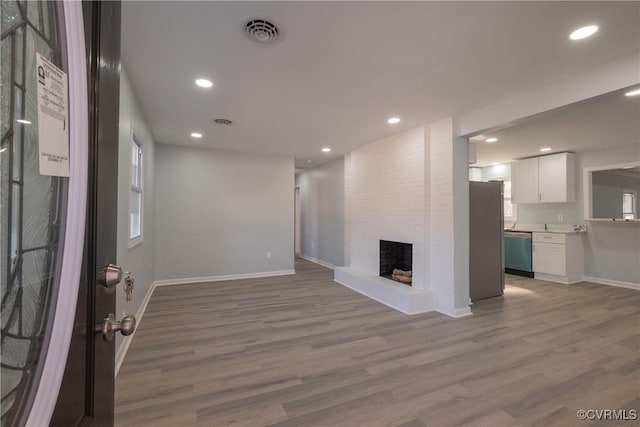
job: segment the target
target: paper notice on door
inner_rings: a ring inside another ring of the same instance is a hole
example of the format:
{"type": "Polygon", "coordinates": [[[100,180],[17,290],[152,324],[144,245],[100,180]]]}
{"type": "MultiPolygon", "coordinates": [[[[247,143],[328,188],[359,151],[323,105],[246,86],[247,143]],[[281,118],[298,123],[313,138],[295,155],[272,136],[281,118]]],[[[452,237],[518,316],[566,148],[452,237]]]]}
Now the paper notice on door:
{"type": "Polygon", "coordinates": [[[39,157],[39,170],[41,175],[69,177],[69,152],[67,75],[44,56],[37,54],[37,90],[39,157]]]}

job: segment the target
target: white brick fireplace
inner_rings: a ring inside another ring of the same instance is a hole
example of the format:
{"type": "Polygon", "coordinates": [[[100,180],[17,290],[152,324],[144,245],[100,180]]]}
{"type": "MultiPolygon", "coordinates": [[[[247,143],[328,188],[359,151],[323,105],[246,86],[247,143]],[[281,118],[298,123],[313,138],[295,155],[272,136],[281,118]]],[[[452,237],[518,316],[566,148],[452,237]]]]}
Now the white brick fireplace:
{"type": "Polygon", "coordinates": [[[468,205],[468,197],[466,141],[458,141],[453,136],[453,124],[450,118],[428,126],[421,126],[367,145],[345,156],[345,247],[347,266],[334,269],[336,281],[382,303],[408,314],[413,314],[436,310],[454,317],[470,314],[468,292],[468,205]],[[409,243],[413,245],[412,263],[413,277],[410,287],[379,276],[379,240],[409,243]]]}
{"type": "Polygon", "coordinates": [[[345,182],[346,250],[349,255],[349,265],[335,270],[336,281],[381,302],[406,313],[411,314],[434,310],[430,291],[426,288],[425,271],[425,128],[421,126],[370,144],[354,151],[345,157],[345,182]],[[380,240],[410,243],[414,246],[412,262],[413,276],[412,287],[379,277],[379,248],[380,240]]]}

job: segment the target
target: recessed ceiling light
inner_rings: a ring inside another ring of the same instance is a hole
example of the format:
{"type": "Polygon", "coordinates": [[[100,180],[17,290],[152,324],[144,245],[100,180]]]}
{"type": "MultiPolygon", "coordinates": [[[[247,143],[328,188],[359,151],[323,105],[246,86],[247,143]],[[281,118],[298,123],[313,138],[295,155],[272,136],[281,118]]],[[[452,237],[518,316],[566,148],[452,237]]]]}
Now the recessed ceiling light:
{"type": "Polygon", "coordinates": [[[626,167],[621,168],[623,169],[632,169],[635,167],[633,166],[628,166],[626,167]]]}
{"type": "Polygon", "coordinates": [[[330,148],[326,147],[324,148],[322,148],[322,152],[330,152],[331,150],[330,148]]]}
{"type": "Polygon", "coordinates": [[[599,30],[598,26],[594,25],[590,25],[588,26],[582,27],[572,32],[569,36],[571,40],[578,40],[586,38],[594,34],[599,30]]]}
{"type": "Polygon", "coordinates": [[[192,132],[191,135],[191,137],[197,139],[202,138],[203,135],[201,133],[197,132],[192,132]]]}
{"type": "Polygon", "coordinates": [[[32,122],[28,120],[22,119],[17,119],[16,122],[23,124],[31,124],[32,122]]]}
{"type": "Polygon", "coordinates": [[[307,163],[312,163],[312,160],[307,160],[307,163]]]}
{"type": "Polygon", "coordinates": [[[640,89],[636,89],[626,93],[625,92],[625,96],[629,96],[628,97],[640,95],[640,89]]]}
{"type": "Polygon", "coordinates": [[[499,165],[499,163],[495,162],[490,164],[493,166],[495,166],[499,165]]]}
{"type": "Polygon", "coordinates": [[[7,149],[7,147],[3,147],[5,148],[0,149],[0,153],[5,152],[7,149]]]}
{"type": "Polygon", "coordinates": [[[400,122],[400,118],[396,117],[391,117],[393,118],[390,118],[386,121],[390,124],[396,124],[400,122]]]}
{"type": "Polygon", "coordinates": [[[546,148],[541,148],[540,151],[542,152],[546,152],[551,151],[551,148],[549,147],[544,147],[546,148]]]}
{"type": "Polygon", "coordinates": [[[196,85],[197,85],[203,88],[211,88],[213,85],[213,83],[209,80],[201,78],[195,80],[196,85]]]}
{"type": "Polygon", "coordinates": [[[498,138],[494,137],[490,137],[485,140],[485,142],[490,143],[492,143],[498,141],[498,138]]]}

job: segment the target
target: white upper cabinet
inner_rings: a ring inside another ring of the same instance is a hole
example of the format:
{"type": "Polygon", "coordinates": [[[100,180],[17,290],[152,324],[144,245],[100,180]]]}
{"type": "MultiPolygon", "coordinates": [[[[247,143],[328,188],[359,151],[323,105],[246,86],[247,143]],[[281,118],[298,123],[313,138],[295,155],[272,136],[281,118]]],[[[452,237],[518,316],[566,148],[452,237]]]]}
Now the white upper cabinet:
{"type": "Polygon", "coordinates": [[[513,162],[511,167],[512,203],[533,203],[538,202],[539,197],[538,186],[538,181],[539,165],[538,158],[531,158],[513,162]]]}
{"type": "Polygon", "coordinates": [[[546,203],[551,202],[575,202],[575,156],[571,153],[560,153],[553,155],[539,157],[539,171],[538,176],[539,184],[540,202],[546,203]]]}
{"type": "Polygon", "coordinates": [[[575,202],[575,155],[571,153],[560,153],[551,155],[515,161],[512,165],[512,203],[542,203],[575,202]]]}

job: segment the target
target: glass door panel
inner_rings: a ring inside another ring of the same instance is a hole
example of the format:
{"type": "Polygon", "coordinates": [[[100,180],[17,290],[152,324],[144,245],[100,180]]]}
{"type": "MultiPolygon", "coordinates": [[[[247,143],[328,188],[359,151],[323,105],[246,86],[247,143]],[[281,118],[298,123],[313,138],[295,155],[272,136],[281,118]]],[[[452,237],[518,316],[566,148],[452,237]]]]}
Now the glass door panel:
{"type": "Polygon", "coordinates": [[[16,1],[2,0],[1,18],[0,73],[1,83],[0,210],[1,217],[0,264],[1,386],[1,402],[3,426],[21,425],[31,404],[48,344],[49,326],[56,299],[64,226],[62,212],[66,204],[66,178],[39,175],[36,61],[36,53],[40,53],[62,69],[66,69],[59,35],[63,25],[58,3],[41,1],[16,1]]]}

